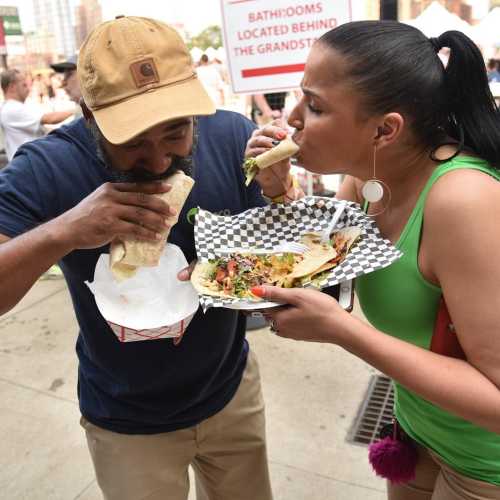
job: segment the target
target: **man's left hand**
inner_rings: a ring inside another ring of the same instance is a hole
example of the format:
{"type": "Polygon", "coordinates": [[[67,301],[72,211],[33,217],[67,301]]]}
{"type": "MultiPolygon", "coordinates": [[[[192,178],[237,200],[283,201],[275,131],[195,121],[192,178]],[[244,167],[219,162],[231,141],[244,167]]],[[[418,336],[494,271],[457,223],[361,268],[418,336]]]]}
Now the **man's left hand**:
{"type": "Polygon", "coordinates": [[[178,273],[177,278],[181,281],[189,281],[191,277],[191,275],[193,271],[197,261],[195,260],[193,261],[192,261],[188,267],[183,269],[178,273]]]}

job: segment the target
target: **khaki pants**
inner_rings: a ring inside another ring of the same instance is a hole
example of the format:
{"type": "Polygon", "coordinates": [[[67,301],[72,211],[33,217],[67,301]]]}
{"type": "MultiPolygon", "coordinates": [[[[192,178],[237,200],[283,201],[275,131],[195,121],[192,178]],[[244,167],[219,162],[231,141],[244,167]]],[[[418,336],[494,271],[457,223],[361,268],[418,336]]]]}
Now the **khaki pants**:
{"type": "Polygon", "coordinates": [[[95,426],[82,417],[82,426],[84,427],[98,482],[106,500],[187,500],[189,488],[188,465],[192,465],[195,472],[197,500],[272,500],[266,453],[264,405],[261,391],[259,370],[255,356],[250,352],[241,384],[231,402],[218,413],[194,427],[171,432],[151,435],[131,435],[115,433],[95,426]]]}
{"type": "Polygon", "coordinates": [[[418,446],[419,457],[415,479],[409,483],[402,485],[393,485],[388,482],[388,500],[500,500],[500,486],[473,479],[460,474],[441,461],[435,454],[430,452],[422,446],[418,446]]]}

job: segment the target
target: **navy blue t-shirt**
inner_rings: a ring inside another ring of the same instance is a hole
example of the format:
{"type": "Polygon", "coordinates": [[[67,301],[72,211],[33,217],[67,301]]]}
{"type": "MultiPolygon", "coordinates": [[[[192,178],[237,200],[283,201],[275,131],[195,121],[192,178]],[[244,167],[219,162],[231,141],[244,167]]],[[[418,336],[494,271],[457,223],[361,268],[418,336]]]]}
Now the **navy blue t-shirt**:
{"type": "MultiPolygon", "coordinates": [[[[76,250],[64,257],[60,263],[70,291],[80,330],[76,346],[79,362],[78,395],[82,414],[94,424],[116,432],[145,434],[176,430],[194,425],[218,412],[230,401],[237,389],[245,367],[248,347],[245,338],[245,318],[237,312],[222,308],[211,309],[205,314],[198,310],[179,345],[174,347],[172,339],[120,343],[97,309],[93,295],[84,282],[93,280],[94,269],[100,254],[109,252],[109,245],[93,250],[76,250]]],[[[7,168],[0,172],[0,234],[14,237],[69,210],[102,184],[111,180],[110,174],[97,156],[94,141],[81,118],[73,124],[59,128],[48,136],[23,145],[7,168]]],[[[188,261],[195,259],[193,226],[186,221],[186,212],[197,206],[216,213],[237,214],[251,207],[265,205],[258,186],[254,183],[246,189],[241,167],[246,142],[255,126],[240,114],[219,110],[214,116],[198,118],[198,143],[194,157],[194,187],[168,240],[182,249],[188,261]]]]}

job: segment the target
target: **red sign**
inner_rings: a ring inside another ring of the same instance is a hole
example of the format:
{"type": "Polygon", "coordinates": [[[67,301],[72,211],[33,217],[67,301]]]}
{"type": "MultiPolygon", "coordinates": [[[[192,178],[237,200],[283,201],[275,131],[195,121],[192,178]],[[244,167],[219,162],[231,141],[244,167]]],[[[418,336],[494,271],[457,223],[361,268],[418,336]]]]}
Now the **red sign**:
{"type": "Polygon", "coordinates": [[[224,39],[233,90],[236,93],[269,92],[297,88],[300,83],[308,54],[315,41],[323,34],[339,25],[352,19],[352,11],[351,0],[271,0],[221,0],[224,39]]]}
{"type": "Polygon", "coordinates": [[[4,26],[4,21],[3,17],[0,17],[0,54],[7,54],[6,47],[5,33],[4,26]]]}

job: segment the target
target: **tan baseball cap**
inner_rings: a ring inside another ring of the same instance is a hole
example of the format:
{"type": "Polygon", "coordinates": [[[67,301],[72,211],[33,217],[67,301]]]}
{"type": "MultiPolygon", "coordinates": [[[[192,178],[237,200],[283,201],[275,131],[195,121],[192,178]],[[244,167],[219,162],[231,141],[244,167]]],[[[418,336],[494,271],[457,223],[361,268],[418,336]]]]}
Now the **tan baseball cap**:
{"type": "Polygon", "coordinates": [[[115,20],[102,23],[87,38],[79,51],[77,72],[84,101],[93,114],[99,128],[108,141],[114,144],[122,144],[159,123],[186,116],[207,115],[215,113],[215,105],[197,78],[190,55],[185,44],[175,29],[159,21],[147,18],[118,16],[115,20]]]}

